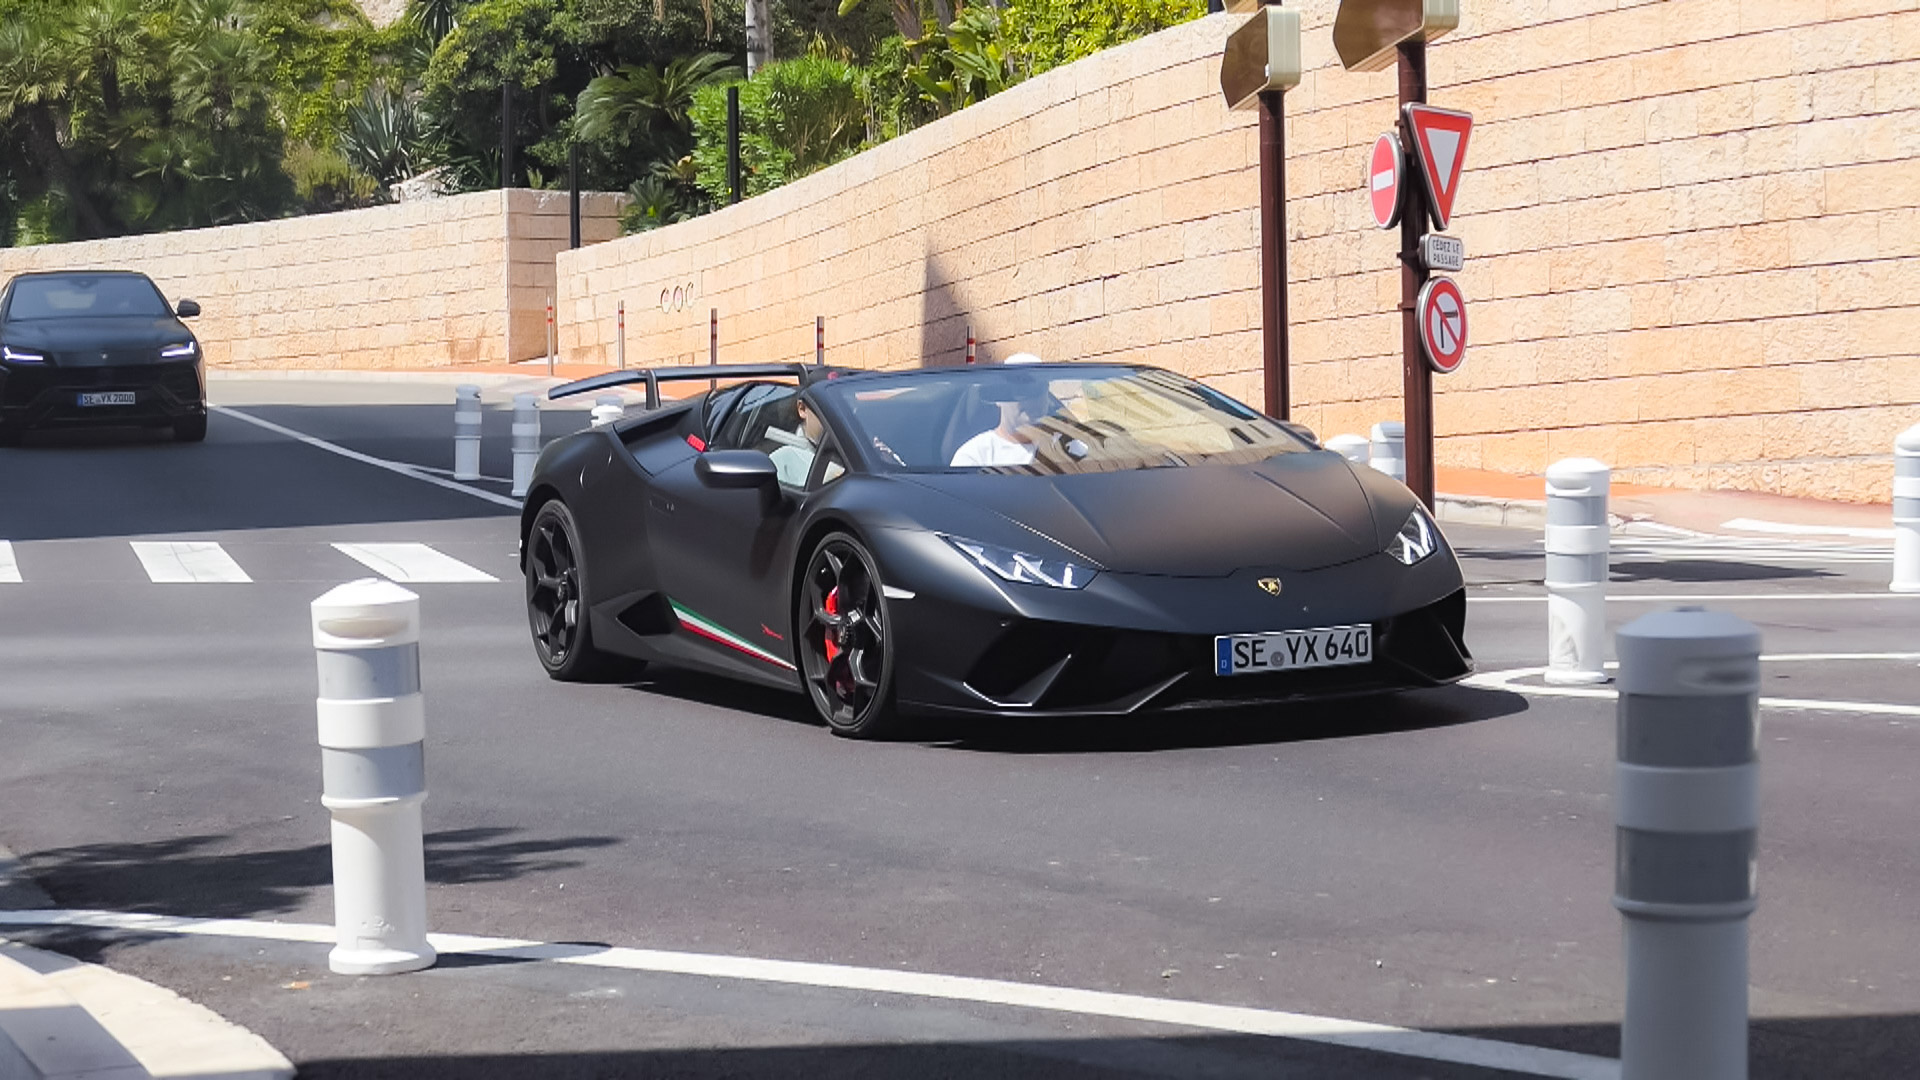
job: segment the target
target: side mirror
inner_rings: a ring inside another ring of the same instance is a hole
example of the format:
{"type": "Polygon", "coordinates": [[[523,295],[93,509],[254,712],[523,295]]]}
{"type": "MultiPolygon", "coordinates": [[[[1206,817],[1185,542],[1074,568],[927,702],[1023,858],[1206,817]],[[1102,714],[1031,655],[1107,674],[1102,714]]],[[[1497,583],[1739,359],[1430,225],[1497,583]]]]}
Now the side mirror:
{"type": "Polygon", "coordinates": [[[1313,446],[1317,447],[1321,445],[1314,431],[1305,425],[1289,421],[1276,421],[1279,425],[1295,435],[1303,439],[1313,446]]]}
{"type": "Polygon", "coordinates": [[[767,453],[755,450],[719,450],[704,452],[695,462],[695,474],[708,486],[730,488],[777,487],[778,475],[775,464],[767,453]]]}
{"type": "Polygon", "coordinates": [[[189,299],[181,299],[176,306],[176,315],[181,318],[191,318],[201,315],[201,307],[196,301],[189,299]]]}

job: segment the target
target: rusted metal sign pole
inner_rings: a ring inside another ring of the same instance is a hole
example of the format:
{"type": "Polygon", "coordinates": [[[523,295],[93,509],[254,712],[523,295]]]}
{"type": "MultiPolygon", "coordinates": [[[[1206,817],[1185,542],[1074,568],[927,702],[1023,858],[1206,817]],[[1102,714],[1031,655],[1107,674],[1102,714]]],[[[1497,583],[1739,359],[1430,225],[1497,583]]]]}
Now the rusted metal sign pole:
{"type": "Polygon", "coordinates": [[[1284,92],[1271,90],[1259,93],[1259,125],[1260,177],[1264,412],[1282,420],[1290,418],[1288,304],[1286,246],[1286,186],[1284,120],[1284,92]]]}
{"type": "MultiPolygon", "coordinates": [[[[1408,184],[1401,222],[1401,296],[1406,484],[1430,510],[1435,506],[1434,443],[1431,370],[1424,359],[1420,337],[1418,297],[1430,274],[1421,256],[1421,237],[1428,227],[1427,194],[1422,184],[1408,184]]],[[[1399,104],[1425,104],[1427,95],[1426,42],[1417,38],[1398,45],[1399,104]]],[[[1402,145],[1414,146],[1414,132],[1408,129],[1404,109],[1399,109],[1402,145]]]]}
{"type": "Polygon", "coordinates": [[[1301,79],[1299,12],[1265,0],[1227,0],[1226,10],[1255,15],[1230,35],[1222,58],[1221,87],[1230,110],[1257,109],[1259,113],[1260,189],[1264,412],[1279,419],[1289,419],[1290,408],[1285,199],[1284,93],[1301,79]]]}

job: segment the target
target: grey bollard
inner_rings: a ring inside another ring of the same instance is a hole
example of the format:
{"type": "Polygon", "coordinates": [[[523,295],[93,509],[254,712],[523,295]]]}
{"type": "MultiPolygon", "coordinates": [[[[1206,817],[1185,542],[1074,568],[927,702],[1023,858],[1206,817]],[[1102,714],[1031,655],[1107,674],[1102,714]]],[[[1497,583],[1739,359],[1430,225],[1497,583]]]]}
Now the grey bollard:
{"type": "Polygon", "coordinates": [[[1692,607],[1646,615],[1619,630],[1615,647],[1620,657],[1616,781],[1616,879],[1614,904],[1624,917],[1626,999],[1622,1035],[1622,1080],[1745,1080],[1748,1066],[1748,918],[1756,906],[1755,877],[1759,795],[1757,759],[1760,631],[1732,615],[1692,607]]]}
{"type": "Polygon", "coordinates": [[[535,397],[531,394],[515,394],[512,430],[512,497],[525,497],[529,488],[535,464],[541,450],[539,417],[535,397]]]}
{"type": "Polygon", "coordinates": [[[1547,588],[1548,664],[1544,678],[1550,684],[1575,685],[1605,682],[1605,595],[1609,566],[1610,529],[1609,520],[1610,468],[1593,459],[1577,458],[1555,462],[1546,472],[1545,583],[1547,588]]]}
{"type": "Polygon", "coordinates": [[[475,480],[480,478],[479,465],[482,418],[480,386],[470,384],[462,384],[456,388],[454,419],[454,463],[453,478],[457,480],[475,480]]]}
{"type": "Polygon", "coordinates": [[[1371,431],[1370,449],[1368,462],[1371,467],[1404,483],[1406,479],[1405,444],[1404,423],[1396,421],[1389,421],[1375,424],[1371,431]]]}
{"type": "Polygon", "coordinates": [[[322,750],[323,804],[330,812],[337,942],[329,957],[330,970],[344,974],[390,974],[430,967],[437,957],[426,936],[422,805],[426,797],[424,769],[424,707],[419,674],[419,604],[417,595],[391,582],[369,578],[338,586],[311,602],[312,630],[318,669],[318,740],[322,750]]]}
{"type": "Polygon", "coordinates": [[[1892,517],[1894,528],[1894,565],[1891,590],[1903,593],[1920,592],[1920,424],[1905,430],[1895,439],[1895,473],[1892,504],[1892,517]]]}
{"type": "Polygon", "coordinates": [[[1368,464],[1370,456],[1370,442],[1368,438],[1355,434],[1339,434],[1328,439],[1324,445],[1326,449],[1336,452],[1351,462],[1363,465],[1368,464]]]}
{"type": "Polygon", "coordinates": [[[610,425],[624,417],[624,399],[618,394],[599,395],[591,412],[591,426],[597,428],[610,425]]]}

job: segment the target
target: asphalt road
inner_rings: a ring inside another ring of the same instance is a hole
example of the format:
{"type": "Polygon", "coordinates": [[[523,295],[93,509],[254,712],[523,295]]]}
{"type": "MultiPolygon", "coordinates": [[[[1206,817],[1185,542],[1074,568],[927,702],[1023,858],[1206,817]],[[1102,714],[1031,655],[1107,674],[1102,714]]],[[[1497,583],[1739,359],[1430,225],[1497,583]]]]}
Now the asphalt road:
{"type": "MultiPolygon", "coordinates": [[[[948,725],[910,743],[864,744],[830,738],[796,699],[659,669],[634,686],[551,684],[532,658],[514,565],[514,510],[298,442],[224,411],[198,447],[127,434],[63,438],[0,453],[0,526],[21,580],[0,583],[0,835],[61,907],[313,923],[332,921],[326,812],[320,807],[307,602],[367,569],[333,544],[421,544],[499,581],[419,583],[429,721],[428,904],[434,930],[949,974],[1278,1010],[1615,1055],[1623,982],[1612,881],[1612,702],[1538,696],[1528,676],[1366,702],[1137,722],[948,725]],[[213,541],[251,581],[152,582],[132,542],[213,541]]],[[[322,945],[44,929],[18,933],[171,987],[264,1034],[313,1076],[1498,1076],[1426,1059],[1063,1012],[721,978],[452,957],[430,972],[384,980],[330,975],[322,945]]],[[[1819,707],[1764,712],[1761,905],[1751,924],[1755,1076],[1902,1076],[1920,1056],[1920,860],[1914,859],[1920,716],[1819,707]]],[[[1706,596],[1764,629],[1768,653],[1808,657],[1765,664],[1767,695],[1887,706],[1914,702],[1915,602],[1885,594],[1885,561],[1788,541],[1712,543],[1642,534],[1615,539],[1612,623],[1668,604],[1636,596],[1706,596]]],[[[363,454],[440,470],[450,466],[450,387],[409,383],[216,382],[215,402],[363,454]]],[[[1448,526],[1473,582],[1468,634],[1483,673],[1510,672],[1544,662],[1537,534],[1448,526]]],[[[506,477],[505,413],[493,407],[483,473],[506,477]]],[[[581,425],[584,413],[551,411],[550,436],[581,425]]]]}

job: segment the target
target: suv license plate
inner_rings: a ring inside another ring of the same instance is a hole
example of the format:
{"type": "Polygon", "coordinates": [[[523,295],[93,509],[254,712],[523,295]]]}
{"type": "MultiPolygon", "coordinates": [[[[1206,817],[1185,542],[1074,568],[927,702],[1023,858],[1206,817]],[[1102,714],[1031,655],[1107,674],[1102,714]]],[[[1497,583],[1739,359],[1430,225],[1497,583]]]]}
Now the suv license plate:
{"type": "Polygon", "coordinates": [[[1371,627],[1368,623],[1308,630],[1221,636],[1216,637],[1216,674],[1224,676],[1363,664],[1371,661],[1371,627]]]}
{"type": "Polygon", "coordinates": [[[106,392],[82,393],[78,395],[78,405],[82,407],[135,405],[136,393],[131,391],[122,392],[106,392]]]}

